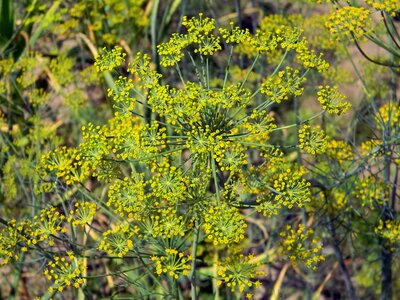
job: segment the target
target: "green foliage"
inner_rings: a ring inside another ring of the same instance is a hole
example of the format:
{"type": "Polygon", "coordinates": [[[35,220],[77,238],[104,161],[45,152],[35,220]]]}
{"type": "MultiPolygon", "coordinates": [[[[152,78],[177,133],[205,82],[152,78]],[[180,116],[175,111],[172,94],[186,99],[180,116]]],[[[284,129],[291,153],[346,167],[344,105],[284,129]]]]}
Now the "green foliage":
{"type": "Polygon", "coordinates": [[[398,185],[400,116],[398,91],[399,33],[393,18],[400,7],[397,1],[302,1],[290,6],[290,1],[280,1],[269,8],[254,0],[258,10],[240,7],[231,15],[232,6],[209,2],[191,3],[184,1],[57,1],[45,3],[33,1],[28,5],[3,0],[0,7],[0,270],[0,296],[11,298],[28,297],[84,299],[88,295],[106,298],[230,299],[290,297],[307,289],[307,297],[336,294],[349,299],[372,297],[391,298],[400,291],[400,283],[394,277],[399,249],[398,185]],[[386,51],[370,57],[366,41],[386,51]],[[184,17],[188,10],[206,12],[184,17]],[[366,63],[353,58],[356,50],[366,63]],[[316,10],[322,2],[330,9],[316,10]],[[238,16],[239,25],[230,21],[238,16]],[[287,288],[278,291],[283,281],[287,288]],[[381,286],[373,288],[378,279],[381,286]]]}

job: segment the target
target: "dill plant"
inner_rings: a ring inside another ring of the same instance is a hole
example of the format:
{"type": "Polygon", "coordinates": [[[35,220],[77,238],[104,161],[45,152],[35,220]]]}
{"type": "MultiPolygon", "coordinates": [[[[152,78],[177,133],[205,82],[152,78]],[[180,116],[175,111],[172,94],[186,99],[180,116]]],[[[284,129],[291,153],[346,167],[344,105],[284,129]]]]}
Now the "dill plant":
{"type": "MultiPolygon", "coordinates": [[[[73,286],[81,296],[93,278],[122,275],[121,283],[126,284],[126,292],[132,295],[178,298],[189,297],[196,300],[201,292],[201,282],[209,282],[217,299],[223,291],[235,298],[251,298],[266,272],[262,265],[268,260],[259,248],[252,254],[246,249],[249,238],[247,219],[258,212],[269,218],[276,216],[282,211],[306,206],[311,200],[310,182],[306,179],[307,169],[286,157],[284,149],[305,149],[312,154],[326,152],[327,136],[320,130],[307,124],[326,111],[338,114],[344,113],[350,106],[340,96],[330,97],[335,88],[325,87],[326,93],[318,92],[318,100],[324,105],[320,112],[296,124],[278,126],[271,109],[282,102],[301,97],[308,73],[328,71],[329,64],[313,50],[299,28],[283,25],[258,30],[254,35],[231,24],[228,28],[216,28],[215,20],[200,15],[192,18],[184,17],[182,24],[187,32],[173,34],[168,41],[159,45],[160,64],[177,80],[164,82],[164,76],[155,70],[148,54],[138,53],[128,65],[129,76],[120,76],[107,95],[112,99],[114,115],[105,125],[88,124],[82,127],[82,142],[76,147],[60,147],[42,156],[38,168],[39,176],[58,190],[60,185],[67,190],[56,204],[51,205],[32,221],[10,222],[6,228],[17,228],[16,241],[10,244],[15,250],[30,253],[36,251],[50,258],[45,274],[51,285],[44,299],[73,286]],[[298,128],[300,145],[275,145],[269,141],[271,135],[286,128],[298,128]],[[242,79],[237,82],[230,70],[239,56],[253,59],[242,79]],[[269,62],[271,71],[255,86],[250,82],[255,66],[264,61],[269,62]],[[94,177],[106,193],[107,202],[94,195],[87,184],[94,177]],[[224,60],[225,70],[217,79],[212,76],[212,64],[217,57],[224,60]],[[88,269],[96,261],[105,266],[110,274],[88,269]],[[186,281],[191,285],[190,292],[183,288],[186,281]],[[257,164],[251,156],[262,162],[257,164]]],[[[311,238],[314,230],[301,227],[296,231],[281,235],[285,246],[301,240],[301,246],[283,247],[283,254],[296,265],[302,260],[305,266],[315,269],[315,263],[323,259],[321,244],[311,238]]],[[[112,71],[124,63],[125,55],[120,47],[102,52],[95,60],[98,72],[112,71]]],[[[16,258],[7,250],[1,253],[3,265],[16,258]]],[[[6,245],[11,237],[2,233],[0,241],[6,245]]]]}
{"type": "MultiPolygon", "coordinates": [[[[325,27],[331,33],[334,40],[341,45],[343,56],[350,61],[357,80],[362,86],[362,98],[360,103],[356,105],[349,129],[344,135],[344,141],[340,141],[343,153],[333,149],[339,146],[339,141],[333,141],[328,144],[328,150],[325,156],[327,160],[310,164],[310,170],[314,175],[316,186],[320,191],[318,198],[327,203],[327,227],[337,260],[341,265],[341,273],[346,287],[347,295],[350,299],[357,299],[372,295],[381,299],[392,299],[399,288],[399,281],[392,275],[399,269],[396,260],[398,254],[397,225],[399,219],[397,205],[399,197],[398,192],[398,141],[399,131],[398,112],[399,102],[398,89],[399,47],[400,38],[395,19],[396,13],[400,8],[398,1],[311,1],[332,3],[330,14],[326,18],[325,27]],[[353,258],[352,271],[343,264],[344,257],[347,253],[353,258]],[[358,51],[360,57],[365,59],[360,65],[349,52],[352,47],[358,51]],[[365,262],[365,266],[359,266],[354,262],[356,257],[362,257],[365,262]],[[384,51],[379,55],[370,55],[372,47],[384,51]],[[356,278],[357,284],[352,283],[352,276],[356,278]],[[379,289],[373,282],[380,281],[379,289]],[[352,130],[360,130],[357,134],[352,130]],[[372,45],[368,47],[367,41],[372,45]]],[[[325,93],[330,90],[325,89],[320,93],[325,93]]]]}

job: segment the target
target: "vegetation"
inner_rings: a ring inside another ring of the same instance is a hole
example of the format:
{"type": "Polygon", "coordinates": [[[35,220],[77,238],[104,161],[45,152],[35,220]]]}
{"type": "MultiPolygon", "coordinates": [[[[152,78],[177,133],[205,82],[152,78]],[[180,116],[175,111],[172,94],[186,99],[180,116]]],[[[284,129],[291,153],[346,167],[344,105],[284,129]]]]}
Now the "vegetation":
{"type": "Polygon", "coordinates": [[[392,299],[400,293],[399,264],[400,219],[399,215],[400,115],[399,80],[400,61],[399,4],[397,0],[333,1],[260,1],[217,3],[210,1],[195,3],[184,0],[27,1],[0,0],[0,299],[219,299],[392,299]]]}

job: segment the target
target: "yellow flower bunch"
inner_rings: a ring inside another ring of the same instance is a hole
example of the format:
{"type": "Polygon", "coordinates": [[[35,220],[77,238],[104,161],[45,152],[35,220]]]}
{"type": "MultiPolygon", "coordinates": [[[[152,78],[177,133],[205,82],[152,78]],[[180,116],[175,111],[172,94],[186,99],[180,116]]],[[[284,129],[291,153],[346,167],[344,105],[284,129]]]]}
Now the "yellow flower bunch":
{"type": "Polygon", "coordinates": [[[355,157],[352,148],[350,147],[352,146],[347,143],[343,141],[339,140],[330,140],[327,145],[326,151],[326,155],[327,155],[329,159],[338,161],[340,164],[353,162],[355,157]]]}
{"type": "Polygon", "coordinates": [[[389,188],[385,185],[383,181],[378,178],[371,175],[362,179],[359,179],[355,184],[355,188],[353,192],[354,197],[360,201],[362,208],[366,206],[372,209],[377,205],[383,203],[387,198],[389,194],[389,188]]]}
{"type": "MultiPolygon", "coordinates": [[[[375,228],[375,233],[385,239],[389,240],[391,244],[399,243],[400,239],[400,221],[396,220],[388,220],[384,221],[380,220],[375,228]]],[[[391,249],[394,251],[394,248],[391,249]]]]}
{"type": "Polygon", "coordinates": [[[207,240],[211,241],[215,245],[227,245],[231,243],[237,243],[244,239],[245,235],[245,230],[247,226],[243,216],[239,214],[238,209],[233,207],[228,207],[227,204],[223,203],[219,206],[217,205],[213,205],[203,212],[204,214],[204,223],[202,224],[207,240]]]}
{"type": "Polygon", "coordinates": [[[146,238],[150,237],[155,238],[160,238],[166,240],[171,239],[175,237],[184,237],[187,233],[193,226],[193,220],[190,219],[190,217],[181,215],[178,210],[174,207],[166,207],[168,208],[153,209],[151,213],[146,220],[142,220],[139,225],[141,229],[140,234],[146,238]]]}
{"type": "Polygon", "coordinates": [[[122,47],[118,46],[115,46],[112,50],[108,51],[106,47],[103,48],[101,53],[96,56],[95,59],[95,65],[98,72],[103,71],[107,71],[105,70],[111,71],[115,68],[121,66],[125,60],[126,53],[122,53],[122,47]]]}
{"type": "Polygon", "coordinates": [[[351,105],[349,102],[343,102],[347,97],[341,94],[338,90],[337,86],[332,87],[328,86],[319,86],[319,91],[317,92],[318,100],[322,106],[328,113],[333,114],[340,115],[346,112],[350,109],[351,105]]]}
{"type": "MultiPolygon", "coordinates": [[[[265,272],[259,270],[261,263],[254,260],[254,256],[250,254],[246,256],[242,254],[235,254],[228,257],[223,261],[218,261],[218,275],[220,279],[217,284],[220,285],[224,284],[232,291],[237,291],[242,292],[247,291],[254,287],[258,287],[261,286],[261,282],[255,278],[265,275],[265,272]]],[[[249,299],[252,295],[248,293],[247,296],[249,299]]]]}
{"type": "Polygon", "coordinates": [[[395,16],[396,12],[400,11],[400,4],[398,0],[366,0],[365,2],[370,6],[374,8],[375,10],[382,11],[389,13],[393,16],[395,16]]]}
{"type": "Polygon", "coordinates": [[[282,237],[281,246],[281,251],[286,254],[296,268],[299,261],[305,262],[306,267],[316,271],[317,264],[325,259],[325,255],[321,254],[320,253],[322,249],[322,244],[315,238],[308,242],[310,238],[314,233],[313,229],[310,228],[306,230],[305,226],[303,224],[299,224],[297,229],[293,229],[291,225],[286,225],[286,231],[281,232],[280,235],[282,237]]]}
{"type": "Polygon", "coordinates": [[[69,215],[67,221],[74,226],[84,226],[91,223],[96,212],[96,205],[97,204],[86,201],[79,201],[81,202],[76,202],[73,209],[69,212],[69,215]]]}
{"type": "Polygon", "coordinates": [[[64,225],[64,221],[66,220],[66,216],[58,211],[55,207],[49,207],[49,208],[41,210],[40,214],[35,216],[32,225],[31,230],[31,235],[27,245],[34,245],[40,242],[47,240],[49,245],[52,246],[54,245],[54,237],[61,233],[66,233],[67,231],[64,225]]]}
{"type": "Polygon", "coordinates": [[[179,279],[181,275],[188,276],[191,268],[191,260],[192,260],[191,256],[186,255],[182,252],[180,252],[176,249],[166,248],[164,255],[151,256],[151,260],[155,265],[155,271],[158,276],[165,274],[175,279],[179,279]]]}
{"type": "Polygon", "coordinates": [[[385,104],[379,108],[378,113],[375,117],[375,121],[377,125],[378,129],[382,130],[384,127],[384,125],[389,125],[393,128],[395,128],[399,126],[400,122],[400,109],[398,105],[394,104],[385,104]]]}
{"type": "Polygon", "coordinates": [[[53,285],[48,288],[49,292],[57,291],[61,292],[67,287],[72,286],[75,288],[81,287],[84,283],[83,277],[86,271],[86,267],[82,261],[76,258],[72,252],[67,252],[65,256],[56,256],[47,264],[47,268],[43,272],[48,280],[52,281],[53,285]]]}
{"type": "Polygon", "coordinates": [[[330,16],[328,21],[326,22],[326,26],[329,30],[333,37],[340,40],[345,39],[360,39],[370,30],[370,26],[372,21],[369,10],[363,7],[348,6],[344,6],[339,8],[335,6],[333,11],[330,16]]]}
{"type": "Polygon", "coordinates": [[[295,70],[290,67],[286,67],[284,71],[280,71],[276,76],[270,77],[262,84],[261,89],[261,93],[266,95],[269,99],[275,102],[279,103],[283,100],[288,100],[290,96],[298,96],[302,95],[304,89],[299,86],[307,79],[304,77],[300,77],[300,70],[295,70]]]}
{"type": "Polygon", "coordinates": [[[326,135],[320,127],[321,126],[317,126],[313,128],[309,125],[304,125],[299,131],[299,140],[300,146],[299,144],[300,149],[304,150],[312,155],[321,154],[325,152],[327,147],[328,139],[326,135]]]}
{"type": "Polygon", "coordinates": [[[254,109],[253,111],[243,124],[243,126],[247,130],[249,134],[245,140],[250,142],[255,141],[261,144],[264,143],[266,144],[268,142],[271,132],[278,126],[274,122],[275,120],[272,114],[264,110],[259,111],[254,109]]]}
{"type": "Polygon", "coordinates": [[[279,158],[272,158],[269,163],[275,163],[276,167],[266,172],[260,181],[267,185],[263,190],[265,191],[257,196],[257,205],[256,210],[267,216],[277,215],[278,211],[284,206],[290,209],[295,205],[301,207],[310,200],[311,193],[309,188],[311,184],[303,178],[305,170],[299,167],[290,168],[289,166],[285,166],[279,158]]]}
{"type": "Polygon", "coordinates": [[[12,219],[1,229],[0,234],[0,267],[9,264],[13,260],[17,261],[20,257],[20,250],[27,252],[27,245],[29,240],[30,234],[31,223],[27,221],[22,221],[17,223],[16,219],[12,219]]]}
{"type": "Polygon", "coordinates": [[[134,110],[135,106],[136,99],[132,95],[132,91],[134,88],[133,79],[121,76],[114,83],[114,89],[109,88],[108,91],[107,96],[112,98],[114,102],[113,106],[118,112],[122,113],[130,113],[134,110]]]}
{"type": "Polygon", "coordinates": [[[125,222],[116,225],[113,229],[108,230],[103,233],[103,237],[99,244],[97,248],[100,250],[107,252],[108,255],[117,257],[122,258],[133,248],[133,236],[138,233],[139,229],[138,227],[132,227],[129,223],[125,222]]]}
{"type": "MultiPolygon", "coordinates": [[[[109,217],[109,226],[98,243],[97,250],[124,261],[139,259],[143,265],[154,265],[155,273],[167,277],[167,284],[173,285],[200,260],[198,248],[212,243],[218,255],[228,253],[246,239],[247,221],[242,206],[268,216],[277,215],[281,208],[303,207],[311,198],[310,183],[305,179],[306,169],[295,163],[270,142],[278,129],[271,107],[279,105],[283,101],[302,96],[307,74],[314,72],[325,72],[329,66],[319,53],[313,50],[299,28],[291,25],[299,21],[295,19],[270,27],[266,23],[253,34],[246,30],[234,27],[216,30],[215,20],[201,16],[183,19],[182,24],[186,32],[173,34],[170,39],[158,46],[161,67],[175,67],[174,78],[164,77],[155,68],[147,54],[138,53],[128,65],[128,74],[117,78],[108,94],[114,109],[112,118],[104,125],[88,124],[82,127],[82,142],[75,148],[60,147],[42,157],[41,175],[53,183],[80,184],[76,190],[85,194],[89,191],[81,189],[86,179],[103,183],[107,189],[104,209],[109,217]],[[229,69],[236,59],[248,53],[253,62],[239,77],[229,69]],[[257,62],[271,62],[269,55],[279,57],[281,61],[266,68],[271,74],[257,78],[257,62]],[[224,76],[211,77],[211,68],[226,59],[228,64],[224,76]],[[228,55],[221,51],[222,43],[228,43],[228,55]],[[191,247],[193,258],[187,255],[191,247]]],[[[254,281],[260,273],[252,256],[235,255],[218,264],[218,275],[227,290],[243,292],[260,284],[254,281]]],[[[299,131],[300,148],[312,154],[321,154],[327,146],[326,134],[307,125],[299,131]]],[[[96,212],[96,204],[83,200],[71,208],[67,220],[59,218],[61,228],[66,220],[74,226],[84,226],[91,223],[96,212]]],[[[105,50],[95,59],[97,71],[111,71],[125,63],[121,46],[110,50],[105,50]]],[[[324,105],[339,113],[346,110],[336,103],[335,92],[325,87],[324,105]]],[[[311,267],[318,260],[302,253],[299,257],[311,267]]],[[[290,238],[306,239],[310,234],[296,231],[290,238]]],[[[174,69],[168,69],[162,74],[173,73],[174,69]]],[[[208,266],[214,262],[203,260],[208,266]]],[[[60,234],[61,229],[51,234],[60,234]]],[[[294,145],[283,148],[294,149],[294,145]]]]}
{"type": "Polygon", "coordinates": [[[371,140],[364,141],[361,145],[361,147],[360,152],[362,156],[371,158],[382,157],[385,153],[383,145],[383,141],[379,139],[369,139],[371,140]]]}
{"type": "Polygon", "coordinates": [[[135,219],[139,220],[144,217],[149,208],[150,203],[147,203],[147,198],[145,195],[145,188],[146,184],[143,179],[143,174],[134,174],[133,178],[126,177],[122,180],[115,180],[113,185],[110,186],[108,193],[108,197],[107,206],[111,208],[115,213],[121,217],[127,217],[130,219],[136,218],[135,219]]]}
{"type": "Polygon", "coordinates": [[[185,198],[188,182],[187,178],[182,176],[182,171],[177,169],[177,168],[165,162],[158,165],[155,170],[157,173],[150,179],[149,183],[151,190],[151,195],[157,199],[162,203],[167,203],[173,205],[182,202],[185,198]]]}
{"type": "Polygon", "coordinates": [[[39,164],[38,169],[43,176],[48,176],[54,173],[57,178],[64,178],[66,185],[71,185],[75,183],[84,181],[90,174],[90,169],[85,166],[80,164],[79,160],[81,156],[77,148],[72,148],[62,147],[56,149],[52,152],[47,153],[42,156],[39,164]]]}
{"type": "Polygon", "coordinates": [[[348,195],[343,191],[339,190],[335,190],[330,194],[328,210],[331,213],[336,215],[341,213],[343,211],[348,211],[350,210],[349,199],[348,195]]]}

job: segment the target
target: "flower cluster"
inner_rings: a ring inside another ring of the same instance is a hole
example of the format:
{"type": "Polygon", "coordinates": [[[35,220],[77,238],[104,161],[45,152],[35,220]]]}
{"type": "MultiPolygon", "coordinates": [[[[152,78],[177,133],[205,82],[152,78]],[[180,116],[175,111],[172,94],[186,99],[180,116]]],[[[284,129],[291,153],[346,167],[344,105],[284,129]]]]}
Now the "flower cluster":
{"type": "Polygon", "coordinates": [[[253,287],[257,287],[261,285],[260,281],[256,280],[257,277],[265,275],[265,272],[259,270],[261,263],[256,261],[253,255],[236,254],[226,258],[225,261],[218,262],[218,275],[220,279],[217,284],[220,285],[225,284],[230,290],[235,291],[243,292],[253,287]]]}
{"type": "Polygon", "coordinates": [[[389,240],[391,244],[394,244],[400,242],[400,221],[396,220],[388,220],[384,221],[380,220],[378,224],[375,228],[375,233],[383,238],[389,240]]]}
{"type": "Polygon", "coordinates": [[[379,178],[373,176],[369,176],[358,180],[355,184],[355,189],[353,193],[356,199],[360,200],[362,207],[367,206],[373,209],[375,205],[383,203],[387,198],[389,193],[389,189],[385,185],[379,178]]]}
{"type": "Polygon", "coordinates": [[[96,205],[97,204],[86,201],[81,201],[83,202],[79,202],[75,203],[74,208],[69,212],[69,216],[67,220],[70,223],[74,226],[84,226],[91,223],[96,212],[96,205]]]}
{"type": "Polygon", "coordinates": [[[317,126],[313,128],[309,125],[304,125],[299,131],[299,145],[300,149],[304,150],[310,154],[314,155],[321,154],[325,152],[327,147],[328,139],[326,135],[320,127],[321,126],[317,126]]]}
{"type": "Polygon", "coordinates": [[[172,278],[177,279],[182,275],[187,277],[191,268],[191,260],[192,260],[191,256],[186,255],[182,252],[177,251],[179,250],[167,248],[164,255],[151,256],[151,260],[155,265],[155,271],[157,275],[165,274],[172,277],[172,278]]]}
{"type": "Polygon", "coordinates": [[[330,65],[327,61],[322,58],[323,57],[323,53],[319,53],[318,56],[314,49],[309,50],[308,41],[305,39],[303,39],[300,44],[299,42],[296,49],[297,57],[296,57],[303,66],[303,67],[316,70],[320,73],[324,73],[328,70],[330,65]]]}
{"type": "Polygon", "coordinates": [[[118,46],[116,46],[111,50],[107,50],[107,48],[103,48],[101,53],[95,57],[96,60],[95,65],[98,72],[103,71],[107,71],[105,70],[111,71],[115,68],[121,66],[122,64],[125,60],[126,53],[122,53],[122,47],[118,46]]]}
{"type": "Polygon", "coordinates": [[[238,209],[233,207],[228,207],[224,202],[220,206],[216,205],[212,206],[206,211],[204,213],[204,219],[203,228],[206,235],[207,240],[211,241],[215,245],[227,245],[233,243],[237,243],[244,239],[245,235],[245,230],[247,226],[243,216],[240,214],[238,209]]]}
{"type": "Polygon", "coordinates": [[[71,185],[77,182],[81,182],[85,180],[90,174],[90,170],[85,166],[79,164],[80,155],[78,149],[74,148],[61,147],[54,150],[43,155],[40,162],[38,166],[41,175],[45,177],[49,175],[54,174],[58,178],[63,178],[67,185],[71,185]]]}
{"type": "MultiPolygon", "coordinates": [[[[184,57],[183,50],[193,43],[196,47],[194,51],[203,55],[212,55],[216,52],[221,50],[220,40],[223,39],[225,43],[233,45],[235,51],[242,55],[246,55],[250,57],[255,57],[261,54],[271,53],[275,56],[283,51],[295,51],[298,59],[305,68],[317,69],[320,73],[326,71],[329,66],[326,61],[322,59],[322,55],[317,55],[314,50],[310,50],[306,39],[300,37],[302,31],[290,24],[283,24],[279,26],[261,26],[253,36],[248,30],[235,27],[230,23],[230,29],[222,28],[219,29],[219,35],[213,33],[215,26],[215,20],[208,18],[203,18],[201,13],[198,18],[194,17],[189,20],[184,18],[182,24],[187,30],[188,34],[173,34],[169,41],[163,43],[158,46],[158,51],[161,57],[161,65],[168,67],[176,65],[184,57]]],[[[268,22],[262,22],[262,24],[268,24],[268,22]]]]}
{"type": "Polygon", "coordinates": [[[343,102],[347,97],[343,95],[338,91],[337,86],[332,87],[328,86],[319,86],[319,91],[317,92],[318,100],[322,105],[323,109],[327,111],[328,113],[333,114],[340,115],[346,112],[350,109],[351,105],[349,102],[343,102]]]}
{"type": "MultiPolygon", "coordinates": [[[[170,40],[157,46],[162,66],[176,66],[178,83],[174,85],[155,70],[148,55],[139,53],[128,66],[127,75],[119,77],[107,92],[115,110],[113,116],[105,125],[95,125],[89,122],[82,129],[82,142],[75,148],[61,147],[43,156],[40,171],[51,184],[61,177],[69,185],[97,180],[106,184],[108,190],[105,208],[109,226],[97,243],[97,249],[112,257],[131,261],[144,254],[141,262],[154,267],[156,274],[166,277],[168,285],[189,274],[189,270],[197,265],[188,254],[191,243],[198,243],[199,248],[212,244],[216,252],[215,259],[229,253],[246,238],[246,214],[239,208],[243,205],[269,216],[276,215],[281,208],[303,207],[311,198],[310,183],[305,179],[306,169],[287,158],[270,143],[271,132],[279,129],[270,106],[302,95],[307,74],[316,71],[325,72],[329,65],[321,55],[310,49],[307,39],[301,36],[302,30],[283,20],[279,26],[264,25],[254,34],[236,27],[216,30],[215,20],[201,16],[182,19],[187,32],[173,35],[170,40]],[[227,67],[224,79],[211,77],[211,59],[224,59],[221,49],[223,39],[233,49],[227,63],[246,53],[255,62],[241,75],[240,82],[233,80],[235,74],[227,67]],[[256,62],[275,56],[281,59],[271,76],[257,78],[256,62]],[[195,70],[186,81],[188,70],[181,68],[184,57],[192,62],[184,66],[195,70]],[[289,67],[284,60],[288,57],[293,59],[295,67],[289,67]],[[254,92],[254,82],[263,82],[254,92]],[[255,157],[260,161],[256,168],[255,157]],[[256,80],[250,83],[252,75],[256,80]],[[139,247],[146,251],[137,251],[139,247]]],[[[227,288],[240,293],[259,284],[254,278],[261,274],[253,257],[239,254],[231,256],[214,268],[215,274],[227,288]]],[[[317,129],[306,125],[299,132],[300,148],[312,154],[321,154],[327,146],[326,135],[317,129]]],[[[85,226],[91,223],[96,213],[96,204],[80,200],[71,207],[66,220],[74,226],[85,226]]],[[[95,59],[97,71],[110,71],[123,65],[125,56],[120,46],[110,50],[105,50],[95,59]]],[[[312,233],[300,230],[286,235],[290,247],[311,268],[322,256],[315,258],[300,246],[312,233]]],[[[320,92],[320,101],[325,108],[339,114],[346,110],[338,101],[335,89],[324,87],[320,92]]],[[[44,216],[41,223],[49,224],[39,233],[46,237],[64,232],[65,216],[59,216],[57,220],[44,216]]],[[[312,240],[313,253],[320,252],[320,244],[312,240]]],[[[331,156],[340,145],[333,145],[331,156]]],[[[199,250],[191,255],[200,259],[199,250]]]]}
{"type": "Polygon", "coordinates": [[[57,291],[62,292],[66,287],[71,286],[78,288],[82,286],[85,282],[83,277],[86,271],[86,267],[83,262],[75,257],[72,252],[67,252],[65,256],[56,256],[47,264],[47,268],[44,270],[44,274],[47,278],[49,280],[53,282],[53,285],[49,287],[49,292],[57,291]]]}
{"type": "Polygon", "coordinates": [[[140,233],[142,236],[147,237],[166,239],[170,239],[174,237],[183,237],[186,235],[187,231],[191,229],[193,225],[193,220],[189,219],[189,218],[179,214],[175,207],[167,207],[154,210],[147,220],[140,222],[139,227],[141,228],[140,233]]]}
{"type": "Polygon", "coordinates": [[[339,8],[335,7],[335,11],[331,13],[329,19],[326,23],[326,26],[329,30],[332,35],[338,39],[350,38],[351,39],[358,39],[364,36],[369,29],[372,21],[369,10],[363,7],[346,6],[339,8]]]}
{"type": "Polygon", "coordinates": [[[399,10],[400,12],[400,4],[398,0],[366,0],[365,2],[372,7],[377,10],[386,12],[392,14],[392,16],[396,16],[395,15],[399,10]]]}
{"type": "Polygon", "coordinates": [[[289,166],[285,166],[280,159],[272,158],[270,161],[277,164],[269,170],[267,172],[261,180],[266,185],[265,192],[260,194],[257,198],[258,205],[255,209],[267,216],[276,215],[281,207],[284,206],[290,209],[296,204],[299,207],[303,207],[305,203],[310,201],[311,192],[309,191],[310,183],[306,181],[303,177],[305,173],[305,169],[298,167],[290,168],[289,166]]]}
{"type": "Polygon", "coordinates": [[[378,129],[382,129],[386,126],[390,125],[393,129],[399,126],[400,122],[400,109],[398,105],[394,104],[390,105],[391,104],[385,104],[379,108],[379,112],[375,117],[375,121],[377,125],[378,129]]]}
{"type": "Polygon", "coordinates": [[[307,240],[313,235],[314,231],[311,229],[306,230],[304,225],[300,224],[297,229],[291,228],[293,227],[287,224],[286,231],[279,233],[282,238],[281,247],[281,251],[287,255],[292,262],[294,266],[297,266],[299,260],[300,261],[304,262],[307,267],[313,270],[317,268],[316,264],[321,261],[325,260],[325,255],[321,254],[320,253],[322,249],[322,244],[317,241],[319,240],[315,238],[310,241],[309,246],[307,240]]]}
{"type": "Polygon", "coordinates": [[[134,88],[133,80],[126,77],[120,76],[114,83],[114,89],[108,89],[108,97],[112,97],[114,101],[113,107],[120,113],[130,113],[134,110],[135,106],[136,99],[131,95],[134,88]]]}
{"type": "Polygon", "coordinates": [[[328,211],[333,214],[337,214],[347,209],[348,211],[349,207],[348,205],[349,203],[349,199],[347,193],[339,189],[335,189],[330,195],[328,206],[328,211]]]}
{"type": "Polygon", "coordinates": [[[270,216],[277,215],[280,209],[284,206],[290,209],[296,205],[302,207],[311,200],[310,183],[304,177],[305,173],[305,169],[300,166],[289,161],[283,157],[283,153],[276,148],[261,154],[265,161],[261,166],[257,167],[252,166],[246,174],[246,181],[244,187],[245,191],[255,196],[257,204],[256,210],[266,216],[270,216]]]}
{"type": "Polygon", "coordinates": [[[108,197],[107,206],[113,209],[114,212],[121,217],[127,217],[130,219],[136,218],[134,219],[140,220],[145,214],[149,207],[145,200],[145,183],[143,179],[143,175],[139,174],[134,174],[133,178],[126,177],[122,180],[115,180],[114,184],[110,186],[108,193],[108,197]]]}
{"type": "Polygon", "coordinates": [[[8,264],[12,260],[18,260],[20,256],[19,250],[20,246],[22,251],[27,251],[26,246],[21,246],[27,244],[29,237],[31,224],[28,222],[18,222],[14,219],[11,219],[5,227],[1,229],[0,234],[0,267],[8,264]]]}
{"type": "Polygon", "coordinates": [[[215,20],[210,18],[203,18],[202,14],[200,13],[198,18],[194,17],[189,19],[185,16],[183,17],[182,24],[187,30],[188,34],[173,34],[169,41],[161,44],[158,47],[158,52],[161,57],[160,64],[165,67],[169,67],[174,65],[180,61],[184,55],[182,51],[187,47],[192,44],[196,45],[194,52],[207,56],[212,55],[216,52],[221,50],[220,39],[219,37],[212,34],[212,33],[215,28],[215,20]]]}
{"type": "Polygon", "coordinates": [[[364,141],[361,145],[360,153],[365,157],[368,157],[373,158],[382,156],[385,154],[385,150],[383,146],[383,141],[379,139],[369,139],[371,140],[364,141]]]}
{"type": "Polygon", "coordinates": [[[262,84],[261,89],[261,93],[266,95],[269,99],[275,102],[279,103],[283,100],[288,100],[290,96],[298,96],[302,95],[304,89],[300,87],[301,83],[307,79],[300,76],[300,70],[294,70],[290,67],[286,67],[285,71],[280,71],[277,75],[270,77],[262,84]]]}
{"type": "Polygon", "coordinates": [[[41,210],[40,214],[35,216],[32,225],[31,230],[32,230],[30,239],[28,241],[27,245],[34,245],[40,242],[47,240],[50,246],[54,245],[54,236],[55,236],[61,233],[66,233],[66,228],[63,227],[64,220],[67,218],[54,207],[49,207],[49,208],[41,210]]]}
{"type": "Polygon", "coordinates": [[[138,81],[140,82],[140,86],[145,89],[149,89],[157,86],[158,82],[162,75],[158,73],[154,70],[151,67],[150,61],[150,57],[146,54],[138,52],[131,63],[129,63],[127,71],[132,74],[136,76],[138,81]]]}
{"type": "Polygon", "coordinates": [[[182,171],[173,166],[168,163],[161,163],[156,168],[157,174],[151,178],[149,182],[151,189],[151,194],[158,199],[163,202],[173,205],[180,202],[184,200],[187,188],[188,183],[187,178],[182,176],[182,171]]]}
{"type": "Polygon", "coordinates": [[[99,244],[98,247],[99,250],[106,251],[108,255],[117,257],[122,258],[133,248],[133,237],[139,230],[137,227],[133,228],[127,223],[122,223],[115,226],[115,228],[108,230],[103,233],[103,238],[99,244]]]}
{"type": "Polygon", "coordinates": [[[243,124],[243,126],[250,134],[245,139],[251,142],[255,141],[259,143],[263,143],[265,144],[269,141],[270,133],[278,126],[274,122],[275,120],[272,114],[267,112],[266,110],[253,110],[252,112],[243,124]]]}
{"type": "Polygon", "coordinates": [[[347,143],[341,140],[330,140],[327,145],[326,152],[327,157],[331,160],[335,160],[341,164],[346,163],[350,163],[355,160],[354,159],[354,154],[350,145],[347,143]]]}

